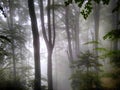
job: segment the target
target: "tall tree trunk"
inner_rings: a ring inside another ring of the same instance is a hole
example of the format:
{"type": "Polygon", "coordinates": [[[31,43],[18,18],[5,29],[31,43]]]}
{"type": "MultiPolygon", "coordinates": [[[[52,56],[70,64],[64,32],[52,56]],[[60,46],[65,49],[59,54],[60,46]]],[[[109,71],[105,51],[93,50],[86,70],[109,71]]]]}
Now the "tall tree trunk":
{"type": "Polygon", "coordinates": [[[39,0],[40,13],[41,23],[42,30],[43,36],[47,47],[48,55],[47,61],[48,60],[47,66],[47,70],[48,84],[48,90],[53,90],[53,86],[52,73],[52,54],[55,42],[55,35],[56,37],[55,30],[55,22],[54,19],[55,21],[54,17],[55,19],[54,12],[54,0],[52,0],[52,4],[53,6],[52,11],[52,15],[51,14],[51,7],[50,9],[51,1],[49,0],[47,0],[47,14],[48,26],[48,30],[46,30],[44,23],[44,13],[43,4],[43,0],[39,0]],[[53,22],[51,26],[51,16],[54,16],[53,17],[53,22]]]}
{"type": "MultiPolygon", "coordinates": [[[[113,13],[113,26],[114,30],[118,30],[119,28],[119,24],[118,26],[119,20],[119,10],[113,13]]],[[[113,48],[114,50],[118,50],[118,44],[119,40],[117,38],[115,41],[114,39],[113,48]]],[[[117,4],[118,0],[112,0],[112,7],[114,7],[115,8],[117,4]]],[[[115,59],[117,59],[116,57],[115,59]]]]}
{"type": "MultiPolygon", "coordinates": [[[[95,36],[95,41],[99,42],[98,41],[99,37],[99,22],[100,12],[99,14],[100,10],[100,4],[96,4],[95,2],[94,7],[94,22],[95,36]]],[[[98,51],[96,49],[95,52],[96,56],[98,56],[98,51]]],[[[95,48],[98,48],[98,44],[95,44],[95,48]]]]}
{"type": "MultiPolygon", "coordinates": [[[[120,22],[119,24],[120,20],[120,7],[118,10],[113,13],[113,21],[112,22],[113,26],[113,30],[119,30],[120,30],[120,26],[119,28],[120,22]]],[[[115,79],[117,80],[117,79],[119,80],[119,74],[118,74],[120,67],[120,55],[116,54],[118,55],[116,55],[112,58],[111,59],[113,63],[113,64],[115,67],[116,72],[114,73],[117,77],[118,76],[118,78],[115,79]]],[[[120,42],[119,38],[116,38],[113,42],[113,48],[111,48],[115,51],[119,51],[120,49],[120,42]]],[[[118,0],[110,0],[112,1],[111,4],[112,4],[111,7],[114,7],[112,8],[113,10],[116,6],[117,8],[117,5],[120,5],[120,1],[118,0]]],[[[116,90],[120,90],[120,83],[118,83],[120,82],[116,83],[116,90]]],[[[120,31],[119,31],[119,32],[120,32],[120,31]]]]}
{"type": "Polygon", "coordinates": [[[34,5],[34,1],[32,0],[28,0],[29,14],[30,14],[31,22],[32,29],[33,41],[34,55],[35,69],[35,77],[34,86],[34,90],[41,90],[41,75],[40,60],[40,44],[39,44],[40,42],[39,38],[39,34],[38,30],[36,17],[35,12],[34,5]]]}
{"type": "Polygon", "coordinates": [[[79,39],[80,41],[79,36],[79,28],[80,30],[79,25],[79,19],[80,15],[79,17],[80,13],[79,9],[80,8],[76,7],[75,12],[75,30],[74,28],[75,32],[75,59],[77,59],[80,52],[80,44],[79,44],[80,42],[79,39]]]}
{"type": "Polygon", "coordinates": [[[52,53],[53,49],[49,47],[48,52],[48,58],[47,71],[48,75],[47,73],[48,81],[48,90],[53,90],[53,85],[52,72],[52,53]]]}
{"type": "MultiPolygon", "coordinates": [[[[100,10],[100,4],[96,4],[95,2],[94,7],[94,21],[95,35],[95,41],[97,41],[98,43],[99,39],[99,24],[100,10]]],[[[97,47],[98,49],[98,44],[94,44],[95,52],[94,52],[96,56],[98,56],[98,52],[97,47]]],[[[98,59],[97,57],[97,61],[98,63],[98,59]]],[[[98,72],[98,71],[97,70],[97,72],[98,72]]]]}
{"type": "Polygon", "coordinates": [[[73,54],[72,49],[71,43],[72,45],[71,40],[70,32],[69,25],[69,7],[68,5],[65,9],[66,15],[65,13],[66,17],[66,23],[65,21],[66,26],[66,30],[68,43],[68,58],[70,61],[71,64],[73,61],[73,56],[72,52],[73,54]]]}

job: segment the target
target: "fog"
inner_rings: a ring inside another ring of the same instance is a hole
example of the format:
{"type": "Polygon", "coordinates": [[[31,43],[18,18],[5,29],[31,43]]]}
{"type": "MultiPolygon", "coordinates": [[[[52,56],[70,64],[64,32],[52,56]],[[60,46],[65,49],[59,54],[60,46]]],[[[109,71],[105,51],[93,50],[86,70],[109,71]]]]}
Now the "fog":
{"type": "Polygon", "coordinates": [[[119,11],[120,1],[118,0],[110,0],[106,1],[100,0],[100,2],[96,0],[92,1],[88,0],[84,1],[70,0],[66,1],[62,0],[16,0],[15,1],[9,0],[0,0],[0,90],[6,90],[10,89],[15,90],[99,90],[120,90],[120,69],[120,40],[119,42],[120,34],[120,9],[119,11]]]}

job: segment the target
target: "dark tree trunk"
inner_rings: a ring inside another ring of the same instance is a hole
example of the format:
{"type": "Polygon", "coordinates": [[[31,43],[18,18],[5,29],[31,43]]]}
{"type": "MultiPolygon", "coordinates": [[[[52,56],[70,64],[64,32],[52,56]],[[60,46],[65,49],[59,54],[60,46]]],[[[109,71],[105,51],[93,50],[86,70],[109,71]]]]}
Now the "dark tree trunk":
{"type": "MultiPolygon", "coordinates": [[[[47,61],[48,60],[47,64],[48,62],[47,66],[47,70],[48,84],[48,90],[53,90],[53,86],[52,75],[52,54],[55,42],[55,35],[56,37],[55,32],[55,22],[54,19],[55,21],[54,17],[55,19],[54,12],[54,6],[52,9],[52,14],[51,14],[51,10],[50,6],[51,4],[50,0],[47,0],[47,4],[48,2],[47,7],[47,14],[48,26],[48,30],[46,30],[44,23],[44,13],[43,4],[43,0],[39,0],[40,13],[41,23],[42,30],[43,36],[47,47],[48,55],[47,61]],[[53,21],[51,26],[51,15],[52,17],[53,21]]],[[[54,0],[52,0],[52,5],[54,5],[54,0]]]]}
{"type": "MultiPolygon", "coordinates": [[[[119,20],[120,14],[119,16],[120,13],[119,12],[120,10],[119,10],[113,13],[113,28],[114,30],[118,30],[119,28],[119,24],[118,26],[119,20]]],[[[118,43],[119,45],[119,40],[117,38],[115,41],[114,39],[113,46],[113,50],[118,50],[119,48],[118,43]]],[[[112,7],[115,8],[117,4],[118,0],[112,0],[112,7]]],[[[114,58],[117,59],[119,58],[114,58]]]]}
{"type": "Polygon", "coordinates": [[[35,69],[35,77],[34,86],[34,90],[41,90],[41,75],[40,60],[40,46],[39,42],[40,44],[39,40],[40,42],[39,38],[39,34],[38,30],[36,17],[35,12],[34,5],[34,1],[32,0],[28,0],[29,14],[30,14],[31,22],[32,30],[33,40],[34,54],[35,69]]]}
{"type": "Polygon", "coordinates": [[[48,51],[48,61],[47,65],[48,63],[47,67],[47,71],[48,75],[47,73],[48,77],[47,75],[48,79],[48,90],[53,90],[53,85],[52,72],[52,53],[53,49],[51,48],[49,48],[48,51]]]}

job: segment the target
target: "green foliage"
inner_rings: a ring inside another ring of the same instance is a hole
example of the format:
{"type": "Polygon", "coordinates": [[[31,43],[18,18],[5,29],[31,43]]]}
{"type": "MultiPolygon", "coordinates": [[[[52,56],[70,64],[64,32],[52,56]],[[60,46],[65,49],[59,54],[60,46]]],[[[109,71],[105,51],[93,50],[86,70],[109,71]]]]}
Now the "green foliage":
{"type": "Polygon", "coordinates": [[[2,71],[0,67],[0,90],[28,90],[27,84],[26,84],[25,80],[21,79],[23,78],[17,77],[16,80],[13,79],[8,76],[13,74],[8,73],[10,72],[5,72],[3,69],[2,71]]]}
{"type": "Polygon", "coordinates": [[[99,47],[94,50],[98,50],[100,52],[107,52],[108,50],[107,49],[102,47],[99,47]]]}
{"type": "Polygon", "coordinates": [[[120,67],[120,50],[108,50],[104,48],[101,49],[100,47],[100,51],[105,53],[103,54],[100,56],[98,56],[102,59],[109,58],[111,58],[110,61],[115,67],[120,67]]]}
{"type": "Polygon", "coordinates": [[[1,82],[0,80],[0,90],[28,90],[24,83],[23,83],[19,80],[13,81],[15,80],[5,80],[1,82]]]}
{"type": "Polygon", "coordinates": [[[113,77],[112,73],[109,72],[105,73],[107,72],[103,73],[99,76],[102,77],[113,77]]]}
{"type": "Polygon", "coordinates": [[[120,50],[109,50],[108,53],[107,51],[105,55],[108,57],[115,57],[120,56],[120,50]]]}
{"type": "Polygon", "coordinates": [[[115,29],[117,30],[113,30],[107,33],[103,38],[105,41],[105,39],[109,39],[113,40],[120,39],[120,29],[115,29]]]}
{"type": "MultiPolygon", "coordinates": [[[[83,11],[82,9],[81,14],[83,15],[84,19],[87,19],[88,15],[92,12],[92,2],[91,4],[90,0],[85,4],[83,11]]],[[[78,6],[80,7],[79,4],[78,6]]]]}
{"type": "Polygon", "coordinates": [[[116,87],[119,87],[120,83],[119,81],[120,79],[120,50],[110,50],[104,48],[100,49],[100,50],[105,53],[101,55],[100,58],[105,59],[106,58],[110,58],[110,61],[111,63],[114,67],[112,72],[103,73],[101,76],[102,77],[109,77],[115,80],[116,80],[116,87]]]}
{"type": "Polygon", "coordinates": [[[116,67],[120,68],[120,50],[115,50],[110,53],[112,57],[111,61],[115,67],[116,67]]]}
{"type": "MultiPolygon", "coordinates": [[[[30,80],[29,79],[29,83],[28,86],[32,88],[33,90],[34,88],[34,79],[30,80]]],[[[47,90],[48,86],[47,88],[47,85],[42,84],[41,89],[42,90],[47,90]]],[[[41,77],[41,81],[43,82],[47,82],[47,79],[45,77],[41,77]]]]}
{"type": "Polygon", "coordinates": [[[94,86],[98,86],[99,81],[98,80],[96,73],[89,73],[91,72],[87,73],[82,73],[78,71],[74,73],[74,75],[73,73],[71,77],[72,81],[71,85],[72,85],[73,90],[75,89],[76,90],[91,90],[94,86]]]}
{"type": "Polygon", "coordinates": [[[83,8],[81,11],[82,16],[83,14],[84,19],[87,19],[88,15],[92,12],[93,6],[93,4],[94,2],[98,4],[101,2],[105,5],[108,5],[110,0],[86,0],[88,1],[84,0],[68,0],[66,1],[65,2],[65,6],[66,6],[73,3],[74,2],[79,6],[77,7],[83,8]]]}
{"type": "MultiPolygon", "coordinates": [[[[111,58],[111,63],[116,67],[120,68],[120,50],[106,50],[106,52],[101,56],[104,58],[111,58]]],[[[120,38],[120,29],[115,29],[117,30],[113,30],[107,33],[103,38],[105,40],[106,39],[115,40],[119,40],[120,38]]]]}
{"type": "Polygon", "coordinates": [[[101,44],[97,41],[91,41],[84,43],[85,45],[88,44],[101,44]]]}
{"type": "Polygon", "coordinates": [[[81,52],[81,55],[79,56],[78,57],[79,60],[73,62],[73,66],[71,67],[77,67],[82,70],[87,70],[88,68],[90,68],[88,69],[93,68],[97,70],[97,67],[95,66],[102,66],[98,63],[97,58],[97,56],[96,56],[88,51],[84,53],[81,52]]]}
{"type": "Polygon", "coordinates": [[[99,64],[97,60],[97,56],[96,56],[88,51],[84,53],[81,53],[78,57],[79,60],[73,62],[73,65],[72,63],[71,68],[73,68],[74,72],[73,70],[73,75],[72,73],[70,80],[71,78],[72,82],[71,85],[73,89],[78,90],[90,90],[95,86],[99,87],[100,85],[99,79],[98,76],[98,71],[100,71],[99,66],[100,68],[101,64],[99,64]]]}
{"type": "MultiPolygon", "coordinates": [[[[109,52],[108,50],[106,54],[104,54],[104,57],[108,57],[112,58],[110,59],[112,64],[114,65],[114,70],[115,68],[114,72],[111,73],[113,79],[117,81],[116,84],[116,88],[117,86],[119,90],[120,86],[120,50],[109,50],[109,52]]],[[[119,40],[120,38],[120,29],[114,29],[116,30],[112,30],[106,34],[103,38],[105,40],[106,39],[115,40],[119,40]]],[[[119,14],[120,6],[120,0],[117,0],[116,5],[112,11],[112,13],[118,12],[119,14]]],[[[117,25],[119,26],[120,25],[120,21],[118,21],[117,25]]]]}

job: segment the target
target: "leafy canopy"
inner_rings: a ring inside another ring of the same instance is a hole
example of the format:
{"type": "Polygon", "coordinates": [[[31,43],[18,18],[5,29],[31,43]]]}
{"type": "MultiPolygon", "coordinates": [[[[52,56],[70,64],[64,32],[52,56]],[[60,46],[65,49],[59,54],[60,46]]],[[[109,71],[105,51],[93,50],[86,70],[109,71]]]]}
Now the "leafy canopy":
{"type": "Polygon", "coordinates": [[[74,1],[78,6],[78,7],[82,8],[81,13],[83,15],[84,19],[87,19],[88,15],[92,12],[93,7],[93,3],[97,3],[98,4],[102,2],[104,5],[108,5],[110,0],[68,0],[66,1],[65,2],[65,6],[66,6],[73,3],[74,1]]]}

